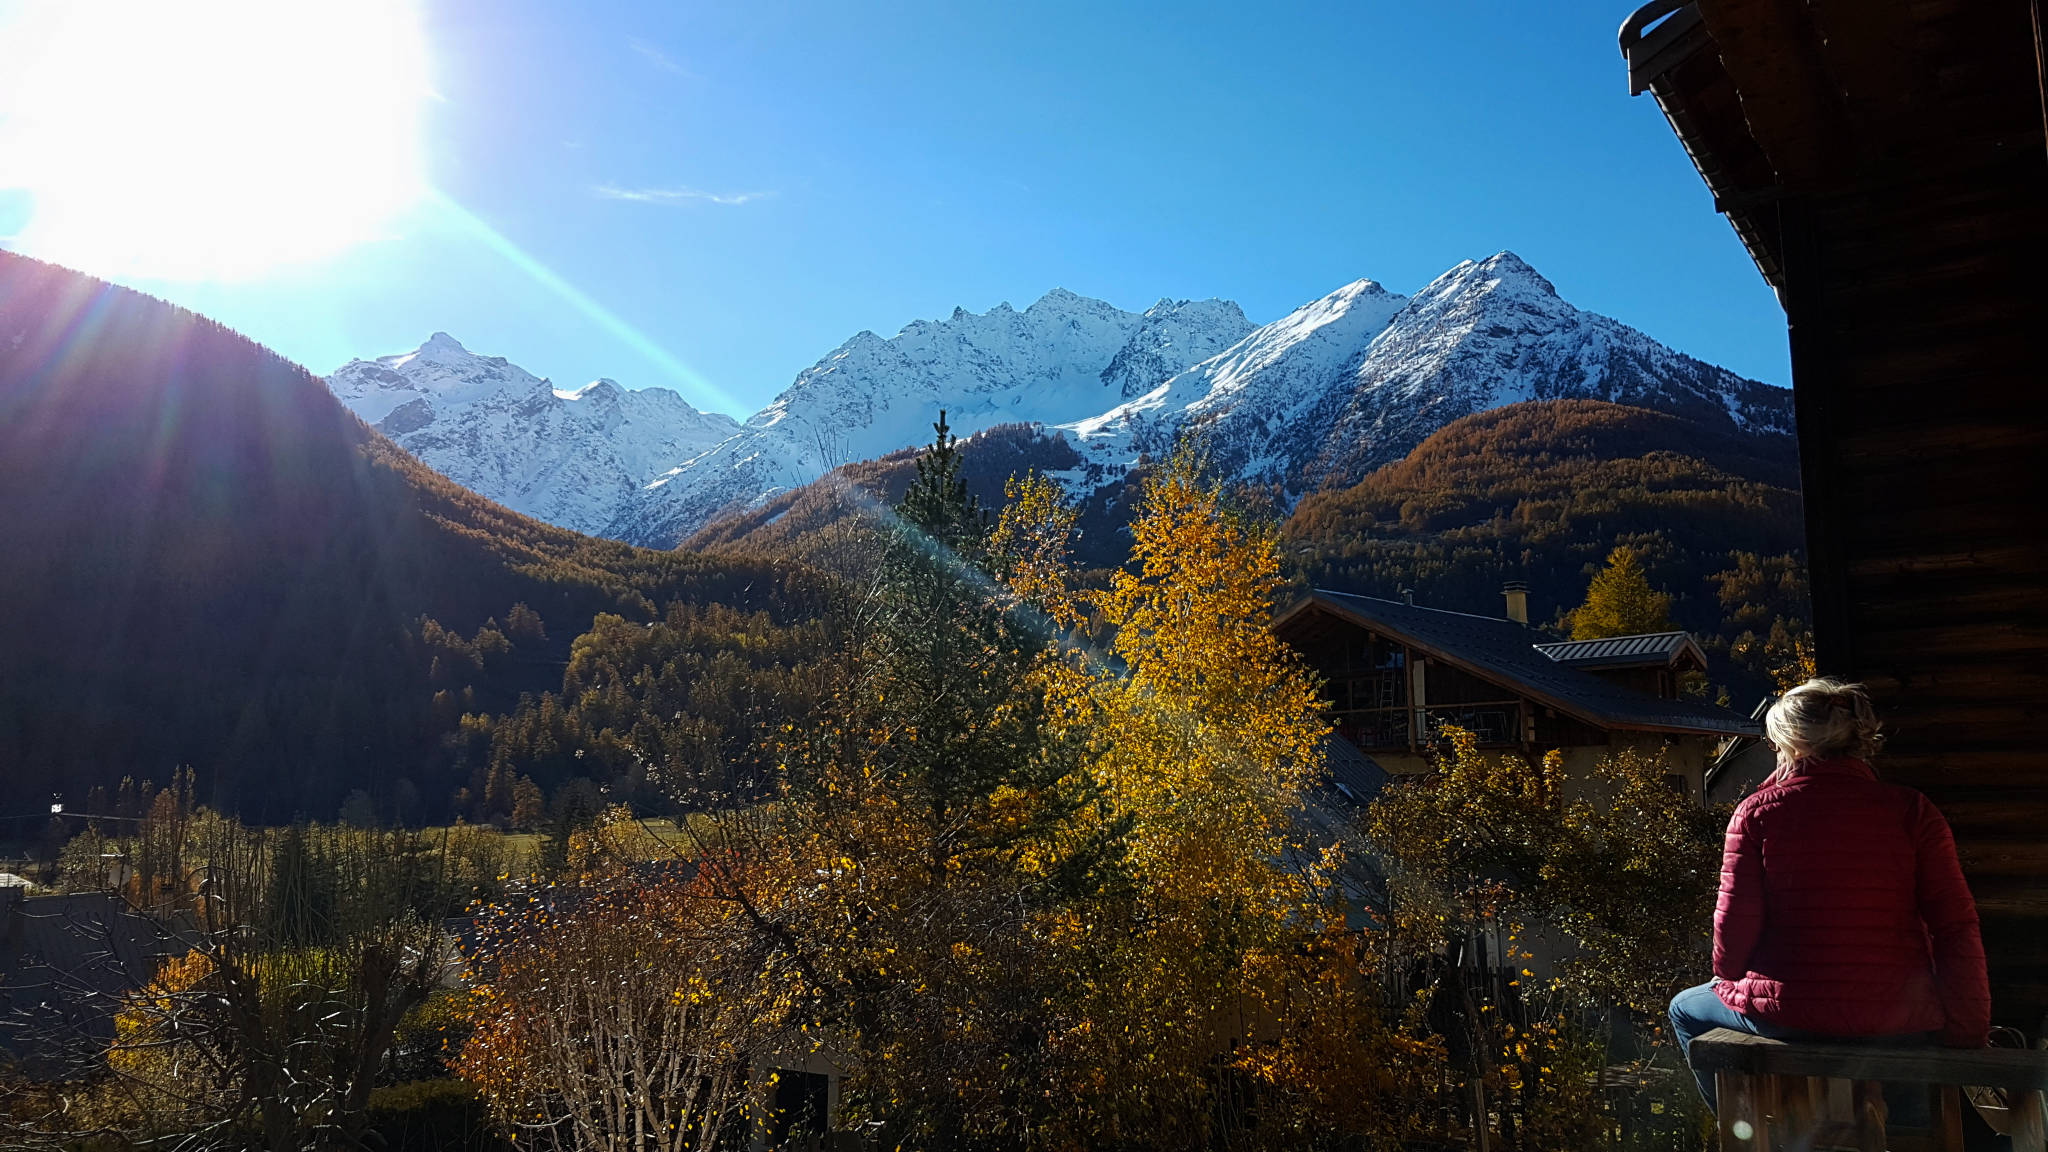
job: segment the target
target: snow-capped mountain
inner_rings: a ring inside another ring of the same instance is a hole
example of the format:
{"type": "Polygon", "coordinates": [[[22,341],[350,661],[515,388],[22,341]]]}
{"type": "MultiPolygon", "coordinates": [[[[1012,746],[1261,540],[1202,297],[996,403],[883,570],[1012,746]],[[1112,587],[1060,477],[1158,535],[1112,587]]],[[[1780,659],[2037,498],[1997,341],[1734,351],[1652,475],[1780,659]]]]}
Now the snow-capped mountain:
{"type": "Polygon", "coordinates": [[[1615,320],[1575,308],[1559,297],[1551,283],[1511,251],[1480,262],[1462,262],[1416,293],[1372,342],[1344,388],[1333,393],[1315,459],[1304,462],[1299,488],[1328,481],[1353,482],[1378,465],[1399,458],[1437,429],[1462,416],[1524,400],[1576,398],[1606,400],[1784,434],[1793,432],[1790,392],[1743,378],[1675,351],[1615,320]]]}
{"type": "Polygon", "coordinates": [[[1201,426],[1219,461],[1243,480],[1278,484],[1295,496],[1328,483],[1353,483],[1377,466],[1400,458],[1436,430],[1463,416],[1528,399],[1589,398],[1649,407],[1774,432],[1792,432],[1790,394],[1687,357],[1610,318],[1577,309],[1560,298],[1551,284],[1511,251],[1480,262],[1462,261],[1412,297],[1402,297],[1369,280],[1357,281],[1251,333],[1233,347],[1107,412],[1061,426],[1096,466],[1090,476],[1127,467],[1141,452],[1160,452],[1184,429],[1201,426]]]}
{"type": "Polygon", "coordinates": [[[1331,393],[1407,300],[1370,280],[1358,280],[1246,335],[1221,353],[1171,375],[1107,412],[1061,425],[1096,466],[1094,475],[1126,469],[1143,453],[1160,454],[1171,447],[1183,429],[1202,426],[1219,461],[1247,480],[1282,477],[1328,424],[1315,422],[1331,393]]]}
{"type": "Polygon", "coordinates": [[[1233,343],[1252,328],[1236,305],[1221,301],[1162,301],[1141,315],[1057,288],[1021,312],[1004,303],[981,315],[957,309],[947,321],[914,321],[889,340],[863,331],[801,374],[773,403],[748,421],[740,435],[675,468],[614,522],[610,534],[635,542],[671,545],[723,513],[745,508],[786,489],[809,483],[838,465],[930,441],[933,421],[942,408],[956,434],[964,436],[1006,423],[1057,425],[1113,405],[1151,374],[1160,380],[1233,343]]]}
{"type": "Polygon", "coordinates": [[[693,410],[671,392],[626,392],[605,381],[565,393],[498,358],[474,357],[441,333],[412,355],[351,363],[329,381],[344,402],[431,465],[489,497],[558,524],[648,545],[669,547],[714,520],[815,480],[836,466],[927,443],[939,409],[962,437],[1005,424],[1034,424],[1068,441],[1084,463],[1057,473],[1081,497],[1199,428],[1218,463],[1241,480],[1277,485],[1290,496],[1359,479],[1458,417],[1527,399],[1592,398],[1662,409],[1770,435],[1792,432],[1791,394],[1677,353],[1620,322],[1575,308],[1521,258],[1507,252],[1458,264],[1410,298],[1361,279],[1257,328],[1229,301],[1162,301],[1139,314],[1057,288],[1021,312],[1006,303],[979,315],[957,308],[947,320],[913,321],[890,339],[863,331],[817,362],[745,424],[693,410]]]}
{"type": "Polygon", "coordinates": [[[1189,365],[1196,364],[1222,352],[1254,330],[1236,303],[1221,300],[1173,301],[1163,299],[1142,315],[1138,328],[1101,374],[1102,381],[1118,396],[1126,398],[1141,395],[1189,365]]]}
{"type": "Polygon", "coordinates": [[[564,391],[501,358],[476,355],[440,331],[412,353],[349,362],[327,379],[329,387],[353,412],[442,474],[517,511],[581,532],[601,533],[657,476],[740,431],[730,416],[699,411],[668,389],[627,390],[608,378],[564,391]]]}

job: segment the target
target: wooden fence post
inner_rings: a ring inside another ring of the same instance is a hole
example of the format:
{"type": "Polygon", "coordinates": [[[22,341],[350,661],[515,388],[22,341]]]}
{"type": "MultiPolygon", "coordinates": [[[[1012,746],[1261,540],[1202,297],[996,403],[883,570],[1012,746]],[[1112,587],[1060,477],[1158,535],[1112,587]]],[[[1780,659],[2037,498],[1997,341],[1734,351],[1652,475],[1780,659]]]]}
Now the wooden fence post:
{"type": "Polygon", "coordinates": [[[1717,1107],[1721,1152],[1761,1152],[1768,1147],[1768,1139],[1759,1115],[1753,1077],[1745,1072],[1722,1070],[1716,1073],[1717,1107]]]}
{"type": "Polygon", "coordinates": [[[1859,1152],[1886,1152],[1885,1130],[1887,1115],[1882,1082],[1868,1080],[1856,1080],[1854,1086],[1855,1123],[1859,1152]]]}
{"type": "Polygon", "coordinates": [[[1963,1152],[1962,1101],[1960,1088],[1955,1085],[1933,1085],[1931,1089],[1933,1134],[1938,1152],[1963,1152]]]}
{"type": "Polygon", "coordinates": [[[2011,1092],[2012,1107],[2008,1134],[2013,1152],[2044,1152],[2048,1147],[2048,1134],[2044,1134],[2043,1097],[2039,1090],[2011,1092]]]}

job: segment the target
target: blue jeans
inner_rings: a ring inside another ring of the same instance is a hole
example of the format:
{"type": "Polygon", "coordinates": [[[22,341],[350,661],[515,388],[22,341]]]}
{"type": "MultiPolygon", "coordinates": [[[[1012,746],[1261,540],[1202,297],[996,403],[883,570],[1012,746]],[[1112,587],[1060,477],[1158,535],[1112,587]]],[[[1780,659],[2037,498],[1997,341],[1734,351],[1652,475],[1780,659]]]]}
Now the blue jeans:
{"type": "MultiPolygon", "coordinates": [[[[1715,992],[1716,980],[1681,991],[1670,1001],[1669,1020],[1690,1069],[1690,1045],[1696,1037],[1718,1028],[1726,1028],[1776,1039],[1814,1039],[1839,1044],[1863,1044],[1887,1047],[1922,1047],[1934,1042],[1928,1034],[1916,1033],[1898,1036],[1845,1038],[1824,1036],[1781,1027],[1745,1015],[1726,1005],[1715,992]]],[[[1917,1084],[1885,1084],[1884,1089],[1891,1122],[1924,1128],[1930,1114],[1927,1088],[1917,1084]]],[[[1693,1073],[1701,1094],[1710,1110],[1718,1109],[1713,1077],[1694,1068],[1693,1073]]]]}

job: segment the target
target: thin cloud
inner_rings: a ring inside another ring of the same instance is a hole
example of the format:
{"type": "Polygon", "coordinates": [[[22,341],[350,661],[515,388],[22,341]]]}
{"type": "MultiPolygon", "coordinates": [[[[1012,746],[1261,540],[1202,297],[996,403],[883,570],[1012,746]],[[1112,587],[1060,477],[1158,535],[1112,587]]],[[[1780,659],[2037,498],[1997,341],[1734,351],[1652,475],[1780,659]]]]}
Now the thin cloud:
{"type": "Polygon", "coordinates": [[[657,45],[647,40],[636,37],[629,40],[631,50],[643,57],[657,68],[675,75],[694,78],[694,74],[657,45]]]}
{"type": "Polygon", "coordinates": [[[774,191],[723,193],[713,192],[685,186],[634,188],[605,184],[594,187],[593,193],[601,198],[632,202],[662,204],[679,204],[699,202],[728,206],[738,206],[754,201],[774,197],[774,191]]]}

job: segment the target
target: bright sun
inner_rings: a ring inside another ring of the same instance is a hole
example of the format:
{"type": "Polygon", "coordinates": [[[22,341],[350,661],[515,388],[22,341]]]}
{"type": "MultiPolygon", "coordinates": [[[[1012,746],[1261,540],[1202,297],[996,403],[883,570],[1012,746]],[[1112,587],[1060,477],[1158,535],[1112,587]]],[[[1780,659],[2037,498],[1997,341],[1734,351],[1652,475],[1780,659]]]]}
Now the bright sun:
{"type": "Polygon", "coordinates": [[[97,274],[196,280],[250,278],[279,267],[321,260],[374,237],[423,190],[416,120],[428,87],[418,17],[410,0],[27,0],[26,7],[0,0],[0,188],[28,194],[27,222],[6,246],[97,274]]]}

